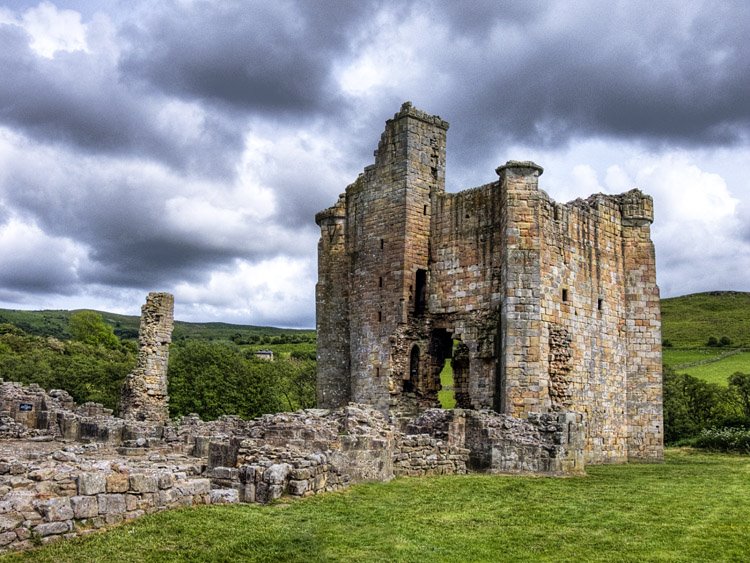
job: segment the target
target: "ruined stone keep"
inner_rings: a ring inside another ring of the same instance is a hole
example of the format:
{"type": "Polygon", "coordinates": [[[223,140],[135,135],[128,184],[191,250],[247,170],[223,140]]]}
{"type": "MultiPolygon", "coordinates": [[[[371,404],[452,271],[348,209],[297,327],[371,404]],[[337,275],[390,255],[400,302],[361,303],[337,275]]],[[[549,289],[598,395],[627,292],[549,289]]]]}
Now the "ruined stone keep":
{"type": "Polygon", "coordinates": [[[382,412],[407,417],[438,405],[439,375],[447,359],[451,357],[457,406],[466,409],[489,409],[523,419],[532,413],[581,413],[585,427],[584,459],[589,463],[661,459],[663,445],[660,310],[650,226],[653,220],[653,199],[636,189],[617,196],[599,194],[565,204],[557,203],[537,186],[543,168],[532,162],[511,161],[496,169],[499,179],[459,193],[445,192],[445,148],[448,123],[406,104],[386,125],[372,165],[366,167],[334,205],[315,216],[320,229],[317,299],[318,362],[318,406],[333,409],[351,401],[373,405],[382,412]]]}

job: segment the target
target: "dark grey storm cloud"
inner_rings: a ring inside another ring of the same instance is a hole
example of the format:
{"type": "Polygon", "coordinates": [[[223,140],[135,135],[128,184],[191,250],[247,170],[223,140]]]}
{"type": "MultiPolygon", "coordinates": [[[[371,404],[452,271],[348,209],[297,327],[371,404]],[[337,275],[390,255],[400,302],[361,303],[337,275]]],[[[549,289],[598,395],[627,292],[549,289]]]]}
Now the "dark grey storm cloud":
{"type": "Polygon", "coordinates": [[[506,15],[502,6],[487,6],[483,22],[466,16],[452,4],[441,4],[432,17],[449,24],[453,37],[471,36],[471,41],[437,53],[431,63],[438,72],[448,76],[450,87],[445,92],[426,92],[429,107],[451,117],[453,147],[459,152],[457,160],[464,161],[481,146],[520,143],[548,146],[564,145],[572,139],[594,135],[642,140],[674,146],[729,145],[750,140],[750,43],[745,40],[750,20],[750,4],[744,2],[658,3],[591,3],[544,3],[541,10],[506,15]]]}
{"type": "Polygon", "coordinates": [[[198,136],[186,139],[180,133],[180,123],[169,123],[170,114],[162,112],[169,100],[145,95],[121,76],[108,59],[98,58],[82,51],[60,52],[52,59],[40,57],[30,49],[30,37],[18,26],[0,24],[0,66],[3,70],[3,77],[0,81],[0,123],[23,131],[29,136],[42,142],[72,145],[87,153],[115,154],[160,160],[178,168],[198,173],[227,174],[232,160],[242,146],[242,137],[236,124],[226,116],[214,113],[206,116],[198,136]]]}
{"type": "MultiPolygon", "coordinates": [[[[132,2],[77,0],[58,5],[33,1],[0,6],[0,241],[0,300],[23,302],[28,295],[77,294],[112,289],[113,293],[187,285],[197,315],[206,296],[231,303],[228,287],[247,282],[237,294],[255,291],[282,304],[307,300],[275,296],[274,278],[295,267],[301,285],[313,283],[315,212],[329,205],[371,158],[384,122],[406,100],[450,121],[448,175],[486,181],[510,147],[527,146],[552,151],[589,139],[637,144],[658,151],[748,147],[750,132],[750,3],[701,1],[474,1],[206,1],[132,2]],[[89,44],[87,49],[58,49],[51,57],[34,49],[35,33],[54,39],[61,31],[61,9],[79,10],[89,44]],[[41,6],[46,12],[35,30],[24,17],[41,6]],[[270,277],[251,285],[241,276],[270,277]]],[[[676,252],[677,243],[660,254],[664,266],[683,273],[690,268],[689,255],[676,252]]],[[[279,312],[277,319],[310,318],[312,313],[279,312]]],[[[750,242],[746,224],[733,231],[750,242]]]]}
{"type": "Polygon", "coordinates": [[[131,47],[120,65],[129,76],[139,77],[165,92],[192,99],[196,98],[214,103],[223,103],[240,110],[278,114],[309,115],[334,106],[339,96],[330,74],[332,61],[346,53],[349,38],[358,32],[358,20],[377,9],[377,3],[336,1],[310,2],[232,2],[165,3],[143,22],[132,23],[122,30],[131,47]]]}

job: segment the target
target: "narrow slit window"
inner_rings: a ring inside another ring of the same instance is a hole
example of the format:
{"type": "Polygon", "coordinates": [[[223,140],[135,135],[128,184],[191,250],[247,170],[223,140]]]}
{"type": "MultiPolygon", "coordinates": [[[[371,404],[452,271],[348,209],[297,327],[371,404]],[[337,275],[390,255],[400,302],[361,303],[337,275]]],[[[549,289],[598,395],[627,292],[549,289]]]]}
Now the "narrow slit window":
{"type": "Polygon", "coordinates": [[[415,301],[414,312],[416,315],[420,315],[424,313],[426,301],[426,276],[427,272],[423,269],[418,269],[416,273],[415,282],[416,287],[415,292],[415,301]]]}
{"type": "Polygon", "coordinates": [[[382,250],[384,247],[384,239],[381,238],[380,241],[380,249],[382,250]]]}
{"type": "Polygon", "coordinates": [[[562,290],[562,300],[563,302],[567,302],[568,300],[568,289],[564,288],[562,290]]]}
{"type": "Polygon", "coordinates": [[[425,205],[423,207],[423,214],[426,215],[427,215],[428,207],[429,206],[425,205]]]}
{"type": "Polygon", "coordinates": [[[382,311],[378,311],[377,316],[378,322],[382,322],[382,311]]]}
{"type": "Polygon", "coordinates": [[[378,285],[381,289],[383,286],[383,278],[381,277],[379,277],[378,285]]]}
{"type": "Polygon", "coordinates": [[[603,300],[604,299],[600,298],[597,301],[597,308],[600,312],[603,308],[603,300]]]}

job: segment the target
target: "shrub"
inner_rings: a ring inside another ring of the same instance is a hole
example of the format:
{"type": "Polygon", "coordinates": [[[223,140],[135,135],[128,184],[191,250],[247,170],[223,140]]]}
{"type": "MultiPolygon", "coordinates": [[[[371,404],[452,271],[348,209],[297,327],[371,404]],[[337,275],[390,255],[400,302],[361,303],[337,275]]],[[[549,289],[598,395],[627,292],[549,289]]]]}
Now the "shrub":
{"type": "Polygon", "coordinates": [[[693,446],[714,451],[745,453],[750,453],[750,429],[746,428],[729,428],[713,428],[703,429],[693,442],[693,446]]]}
{"type": "Polygon", "coordinates": [[[714,337],[712,336],[708,338],[707,342],[707,346],[712,347],[717,347],[719,343],[718,344],[718,340],[714,337]]]}
{"type": "Polygon", "coordinates": [[[724,347],[731,346],[732,342],[730,338],[726,336],[722,336],[719,341],[719,346],[724,347]]]}

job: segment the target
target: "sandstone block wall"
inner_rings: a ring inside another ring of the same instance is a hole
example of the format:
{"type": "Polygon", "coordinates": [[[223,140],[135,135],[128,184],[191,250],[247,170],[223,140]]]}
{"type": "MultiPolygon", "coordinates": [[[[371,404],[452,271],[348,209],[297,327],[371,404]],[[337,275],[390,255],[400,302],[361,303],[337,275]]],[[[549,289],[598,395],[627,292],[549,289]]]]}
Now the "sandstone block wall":
{"type": "Polygon", "coordinates": [[[169,350],[173,325],[174,298],[171,294],[151,292],[148,296],[146,302],[142,307],[139,334],[139,350],[136,368],[127,377],[122,396],[121,404],[122,418],[157,423],[162,424],[169,420],[167,381],[169,350]]]}

